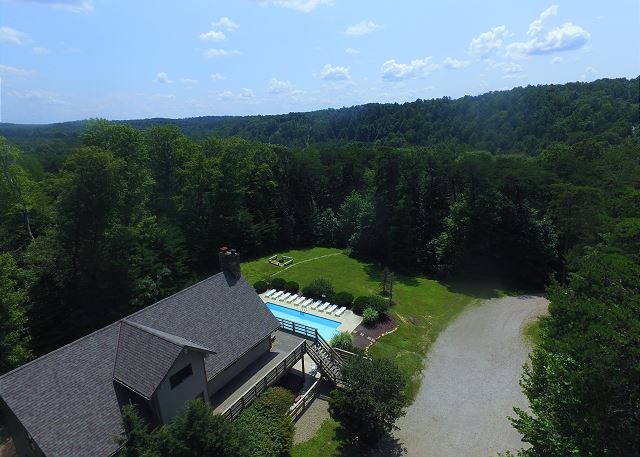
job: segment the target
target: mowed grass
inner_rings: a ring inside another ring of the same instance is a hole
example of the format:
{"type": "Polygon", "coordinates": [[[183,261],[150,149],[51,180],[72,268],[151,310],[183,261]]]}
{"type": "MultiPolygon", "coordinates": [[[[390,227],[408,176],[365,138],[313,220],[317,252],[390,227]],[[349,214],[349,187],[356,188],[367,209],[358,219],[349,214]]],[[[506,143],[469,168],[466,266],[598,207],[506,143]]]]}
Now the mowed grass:
{"type": "MultiPolygon", "coordinates": [[[[399,366],[407,380],[406,392],[410,400],[414,398],[420,386],[424,358],[439,332],[470,303],[477,297],[473,293],[454,291],[455,287],[422,277],[413,277],[397,275],[394,290],[394,300],[397,304],[390,310],[399,325],[397,330],[379,339],[368,351],[372,356],[393,359],[399,366]]],[[[382,266],[358,261],[339,249],[318,247],[304,250],[296,250],[277,253],[294,257],[294,264],[286,270],[269,264],[265,258],[243,263],[242,268],[244,276],[251,282],[270,277],[282,277],[288,280],[298,282],[302,288],[314,279],[321,277],[331,281],[336,292],[347,291],[356,297],[362,295],[373,295],[379,293],[380,288],[382,266]]]]}

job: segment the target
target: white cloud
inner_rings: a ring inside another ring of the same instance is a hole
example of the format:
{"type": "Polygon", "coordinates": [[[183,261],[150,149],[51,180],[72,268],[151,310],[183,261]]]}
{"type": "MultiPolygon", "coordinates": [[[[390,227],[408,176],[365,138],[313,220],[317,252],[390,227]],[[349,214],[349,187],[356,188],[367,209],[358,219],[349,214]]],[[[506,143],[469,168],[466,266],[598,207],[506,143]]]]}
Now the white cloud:
{"type": "Polygon", "coordinates": [[[448,57],[444,59],[443,64],[442,62],[443,67],[450,69],[460,69],[469,66],[470,62],[467,60],[459,60],[449,57],[448,57]]]}
{"type": "Polygon", "coordinates": [[[201,40],[208,41],[222,41],[226,39],[226,37],[224,33],[220,31],[210,30],[210,31],[202,33],[199,36],[201,40]]]}
{"type": "Polygon", "coordinates": [[[331,64],[326,64],[321,71],[318,76],[319,79],[336,81],[341,80],[348,80],[351,78],[349,72],[349,67],[332,66],[331,64]]]}
{"type": "Polygon", "coordinates": [[[154,78],[153,82],[156,82],[164,84],[169,84],[173,82],[174,81],[170,80],[166,72],[162,71],[157,73],[155,78],[154,78]]]}
{"type": "Polygon", "coordinates": [[[6,77],[10,77],[23,78],[31,76],[35,74],[35,71],[33,70],[24,69],[0,64],[0,76],[6,77]]]}
{"type": "Polygon", "coordinates": [[[228,50],[216,48],[212,48],[204,51],[204,55],[208,57],[221,57],[226,56],[239,55],[241,51],[235,50],[228,50]]]}
{"type": "Polygon", "coordinates": [[[28,35],[22,32],[16,30],[10,27],[2,26],[4,27],[0,27],[0,42],[4,43],[8,43],[18,45],[22,45],[26,44],[29,40],[28,35]]]}
{"type": "Polygon", "coordinates": [[[32,53],[36,55],[45,55],[49,54],[49,50],[47,48],[41,47],[33,47],[32,49],[32,53]]]}
{"type": "Polygon", "coordinates": [[[40,4],[47,6],[52,8],[63,9],[76,13],[87,13],[93,10],[94,8],[93,0],[13,0],[15,1],[28,2],[40,4]]]}
{"type": "Polygon", "coordinates": [[[423,59],[415,59],[406,64],[398,63],[393,59],[384,62],[381,69],[382,73],[382,79],[386,81],[400,81],[408,79],[412,79],[423,78],[429,75],[433,71],[441,68],[441,66],[432,62],[432,57],[430,56],[423,59]]]}
{"type": "Polygon", "coordinates": [[[527,77],[524,73],[524,67],[516,62],[506,61],[501,62],[492,62],[491,66],[500,70],[503,74],[502,78],[506,79],[521,78],[527,77]]]}
{"type": "Polygon", "coordinates": [[[242,88],[241,93],[241,97],[246,98],[252,98],[254,97],[254,93],[251,89],[247,88],[242,88]]]}
{"type": "Polygon", "coordinates": [[[9,93],[10,96],[30,101],[35,101],[46,104],[55,105],[61,105],[69,103],[58,96],[58,95],[52,92],[45,91],[39,90],[27,90],[23,91],[13,91],[9,93]]]}
{"type": "Polygon", "coordinates": [[[220,73],[214,73],[210,75],[210,79],[214,80],[215,81],[219,81],[225,79],[220,73]]]}
{"type": "Polygon", "coordinates": [[[360,50],[358,49],[352,48],[350,47],[345,49],[345,53],[353,55],[360,54],[360,50]]]}
{"type": "Polygon", "coordinates": [[[559,9],[559,5],[552,5],[540,14],[539,18],[533,21],[529,26],[527,33],[528,36],[534,36],[542,31],[546,23],[551,17],[556,16],[559,9]]]}
{"type": "Polygon", "coordinates": [[[317,7],[323,5],[332,5],[334,0],[262,0],[262,4],[272,4],[291,9],[307,13],[312,11],[317,7]]]}
{"type": "Polygon", "coordinates": [[[515,42],[510,44],[507,48],[508,54],[514,57],[520,57],[528,55],[544,55],[562,51],[575,50],[583,47],[589,40],[591,34],[579,26],[575,25],[570,22],[566,22],[561,26],[553,29],[546,33],[545,37],[536,37],[526,42],[515,42]]]}
{"type": "Polygon", "coordinates": [[[183,78],[182,80],[181,78],[181,83],[182,83],[189,86],[197,84],[197,80],[189,78],[183,78]]]}
{"type": "Polygon", "coordinates": [[[559,64],[563,62],[563,58],[559,56],[556,56],[552,58],[551,61],[552,64],[559,64]]]}
{"type": "Polygon", "coordinates": [[[592,66],[588,66],[580,77],[580,79],[585,81],[588,80],[593,79],[594,74],[597,74],[597,70],[593,67],[592,66]]]}
{"type": "Polygon", "coordinates": [[[502,48],[502,42],[508,33],[506,26],[498,26],[491,29],[490,31],[482,33],[477,37],[471,40],[468,51],[470,55],[475,55],[483,57],[487,56],[496,50],[502,48]]]}
{"type": "Polygon", "coordinates": [[[234,93],[228,90],[225,90],[219,94],[220,97],[224,99],[232,99],[235,97],[234,93]]]}
{"type": "Polygon", "coordinates": [[[218,97],[225,100],[229,100],[242,101],[250,99],[255,97],[254,93],[251,89],[247,88],[242,88],[239,93],[234,93],[233,91],[227,90],[214,94],[218,97]]]}
{"type": "Polygon", "coordinates": [[[227,17],[221,17],[217,22],[213,23],[213,26],[223,28],[229,31],[235,30],[236,29],[240,27],[240,25],[234,21],[227,17]]]}
{"type": "Polygon", "coordinates": [[[290,92],[294,89],[295,85],[287,80],[279,80],[276,78],[272,78],[269,82],[269,92],[274,93],[283,93],[290,92]]]}
{"type": "Polygon", "coordinates": [[[344,33],[348,35],[356,36],[360,36],[368,34],[373,32],[384,27],[383,25],[374,23],[373,21],[364,21],[364,20],[347,28],[344,33]]]}

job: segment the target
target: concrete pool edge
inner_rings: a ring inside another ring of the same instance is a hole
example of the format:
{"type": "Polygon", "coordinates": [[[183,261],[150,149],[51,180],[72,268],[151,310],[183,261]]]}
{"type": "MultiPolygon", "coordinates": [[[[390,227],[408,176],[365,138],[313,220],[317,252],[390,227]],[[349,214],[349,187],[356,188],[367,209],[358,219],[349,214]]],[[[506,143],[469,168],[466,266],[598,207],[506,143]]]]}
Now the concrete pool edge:
{"type": "Polygon", "coordinates": [[[302,311],[308,314],[330,320],[336,321],[341,323],[337,330],[337,331],[350,333],[358,327],[362,321],[362,317],[357,315],[350,310],[346,310],[343,315],[338,317],[321,312],[306,308],[304,310],[299,306],[295,306],[280,300],[264,296],[264,294],[260,294],[260,297],[265,304],[269,302],[283,307],[298,311],[302,311]]]}

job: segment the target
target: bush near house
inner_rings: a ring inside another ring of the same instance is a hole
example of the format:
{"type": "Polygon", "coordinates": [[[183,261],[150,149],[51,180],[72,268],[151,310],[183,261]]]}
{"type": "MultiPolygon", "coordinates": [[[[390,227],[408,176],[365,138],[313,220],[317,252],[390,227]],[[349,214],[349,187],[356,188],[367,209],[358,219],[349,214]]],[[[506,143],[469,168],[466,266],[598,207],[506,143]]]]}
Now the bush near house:
{"type": "Polygon", "coordinates": [[[249,408],[242,413],[234,423],[242,444],[240,457],[279,457],[288,454],[293,444],[294,426],[292,420],[288,415],[288,411],[294,400],[293,394],[287,390],[279,387],[269,389],[259,396],[249,408]]]}
{"type": "Polygon", "coordinates": [[[268,288],[268,284],[264,281],[260,280],[261,281],[256,281],[254,284],[254,288],[258,294],[261,294],[265,292],[268,288]]]}
{"type": "Polygon", "coordinates": [[[316,278],[310,282],[308,286],[303,289],[303,295],[311,298],[320,299],[329,299],[334,295],[334,290],[332,284],[327,280],[323,278],[316,278]]]}
{"type": "Polygon", "coordinates": [[[344,306],[348,308],[352,308],[352,303],[354,298],[353,295],[347,292],[339,292],[334,295],[332,299],[333,303],[339,306],[344,306]]]}
{"type": "Polygon", "coordinates": [[[335,335],[331,340],[331,344],[335,347],[347,351],[354,352],[353,338],[349,332],[340,332],[335,335]]]}
{"type": "Polygon", "coordinates": [[[285,288],[286,291],[291,293],[294,294],[298,292],[300,288],[299,284],[297,282],[293,281],[290,281],[286,283],[285,288]]]}
{"type": "Polygon", "coordinates": [[[277,290],[284,290],[286,285],[286,280],[283,278],[277,277],[272,279],[270,284],[272,288],[276,289],[277,290]]]}
{"type": "Polygon", "coordinates": [[[381,315],[387,312],[390,306],[390,302],[386,299],[382,297],[378,296],[359,296],[354,300],[352,309],[355,314],[362,315],[366,308],[371,308],[376,311],[381,315]]]}
{"type": "Polygon", "coordinates": [[[368,325],[372,324],[378,321],[380,315],[378,311],[370,307],[367,307],[363,312],[362,316],[365,324],[368,325]]]}

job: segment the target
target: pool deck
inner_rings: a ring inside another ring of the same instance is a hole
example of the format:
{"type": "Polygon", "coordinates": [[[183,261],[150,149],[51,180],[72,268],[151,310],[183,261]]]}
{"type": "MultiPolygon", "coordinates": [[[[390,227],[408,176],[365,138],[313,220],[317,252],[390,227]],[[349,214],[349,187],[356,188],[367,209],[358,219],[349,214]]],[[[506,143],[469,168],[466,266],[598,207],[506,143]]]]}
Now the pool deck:
{"type": "Polygon", "coordinates": [[[347,309],[341,316],[337,316],[305,307],[301,307],[300,305],[294,305],[285,301],[268,297],[261,293],[260,297],[265,303],[270,302],[281,306],[310,314],[315,316],[340,322],[340,326],[336,329],[341,332],[347,332],[351,333],[362,321],[362,317],[357,315],[350,310],[347,309]]]}

